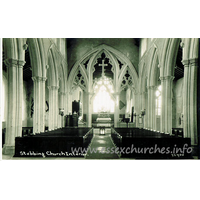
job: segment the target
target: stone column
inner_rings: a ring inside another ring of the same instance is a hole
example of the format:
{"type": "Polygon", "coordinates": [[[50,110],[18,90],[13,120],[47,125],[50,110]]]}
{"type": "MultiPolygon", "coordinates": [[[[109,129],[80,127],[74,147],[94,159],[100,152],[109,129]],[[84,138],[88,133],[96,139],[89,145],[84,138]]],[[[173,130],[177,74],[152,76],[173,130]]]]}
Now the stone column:
{"type": "Polygon", "coordinates": [[[184,66],[184,81],[183,90],[184,88],[183,95],[183,108],[184,126],[184,137],[191,137],[191,144],[193,145],[197,145],[198,141],[197,134],[197,78],[198,60],[196,59],[189,59],[191,60],[186,60],[182,61],[182,62],[184,66]]]}
{"type": "Polygon", "coordinates": [[[139,107],[139,99],[140,101],[139,97],[139,93],[135,93],[135,106],[136,120],[135,118],[136,122],[136,127],[140,127],[139,122],[139,116],[140,112],[139,107]]]}
{"type": "Polygon", "coordinates": [[[136,126],[135,120],[136,122],[136,117],[134,115],[136,113],[135,106],[136,108],[136,103],[135,98],[136,100],[135,95],[135,94],[133,91],[132,96],[132,105],[134,108],[133,119],[134,126],[136,126]]]}
{"type": "Polygon", "coordinates": [[[33,123],[33,134],[44,132],[45,124],[45,85],[46,77],[42,77],[37,76],[33,77],[32,78],[32,79],[34,83],[34,106],[33,123]]]}
{"type": "Polygon", "coordinates": [[[142,117],[141,113],[142,109],[142,102],[143,104],[142,100],[143,101],[142,97],[143,93],[141,91],[138,95],[138,107],[139,113],[138,111],[139,116],[138,120],[142,120],[139,122],[142,122],[142,123],[139,123],[139,128],[143,128],[143,115],[142,117]]]}
{"type": "Polygon", "coordinates": [[[148,104],[147,111],[147,123],[146,126],[147,124],[147,129],[150,130],[151,130],[151,125],[150,121],[151,115],[151,93],[150,86],[148,86],[147,89],[148,93],[147,91],[147,103],[148,101],[147,106],[148,104]]]}
{"type": "Polygon", "coordinates": [[[22,68],[25,63],[24,61],[21,61],[9,58],[5,60],[5,64],[7,65],[8,71],[8,112],[6,124],[6,130],[5,143],[3,149],[3,154],[14,154],[15,142],[15,137],[17,136],[21,136],[22,132],[22,109],[23,81],[23,73],[22,68]]]}
{"type": "Polygon", "coordinates": [[[155,95],[157,87],[155,86],[153,86],[152,89],[152,94],[151,92],[152,98],[151,96],[152,102],[151,101],[152,109],[152,129],[155,130],[156,130],[156,103],[155,105],[156,101],[156,95],[155,95]]]}
{"type": "Polygon", "coordinates": [[[189,94],[190,100],[190,123],[191,143],[193,145],[197,145],[198,143],[197,123],[197,83],[198,65],[198,60],[196,59],[190,59],[190,82],[190,96],[189,94]]]}
{"type": "Polygon", "coordinates": [[[48,86],[49,92],[49,125],[48,129],[49,131],[53,130],[53,117],[54,113],[53,102],[53,90],[52,86],[48,86]]]}
{"type": "Polygon", "coordinates": [[[89,127],[93,126],[92,125],[92,115],[91,117],[92,113],[92,111],[91,113],[92,109],[91,94],[89,93],[87,93],[88,105],[87,121],[88,128],[89,127]]]}
{"type": "Polygon", "coordinates": [[[45,121],[46,109],[45,105],[46,106],[45,89],[45,86],[47,78],[45,77],[41,77],[40,86],[40,132],[44,132],[45,130],[45,121]]]}
{"type": "Polygon", "coordinates": [[[149,95],[149,118],[150,116],[149,121],[149,129],[151,130],[155,130],[156,128],[156,113],[155,102],[155,98],[156,86],[150,86],[148,87],[149,95]]]}
{"type": "Polygon", "coordinates": [[[53,130],[57,128],[58,126],[58,88],[60,87],[56,86],[48,86],[49,92],[49,130],[53,130]]]}
{"type": "Polygon", "coordinates": [[[141,94],[140,92],[141,106],[141,110],[144,111],[145,111],[145,115],[143,115],[143,128],[147,127],[146,126],[146,117],[147,119],[146,114],[146,92],[142,92],[141,94]]]}
{"type": "Polygon", "coordinates": [[[59,113],[58,98],[58,91],[59,87],[57,86],[55,86],[54,91],[54,96],[53,94],[54,102],[54,109],[55,107],[54,114],[54,121],[55,119],[54,123],[55,121],[54,125],[54,129],[57,129],[58,127],[58,121],[59,113]]]}
{"type": "Polygon", "coordinates": [[[115,95],[115,104],[114,119],[114,127],[118,127],[119,119],[119,95],[117,92],[115,95]]]}
{"type": "Polygon", "coordinates": [[[172,76],[167,76],[163,77],[160,77],[161,81],[161,85],[162,89],[161,94],[162,103],[161,112],[161,132],[163,132],[171,134],[172,124],[172,93],[173,81],[174,77],[172,76]]]}
{"type": "Polygon", "coordinates": [[[161,83],[161,89],[162,87],[161,92],[161,116],[160,120],[161,118],[160,123],[160,130],[163,134],[165,131],[165,105],[164,107],[166,99],[165,90],[166,86],[166,82],[164,81],[165,79],[164,77],[160,77],[161,83]]]}
{"type": "Polygon", "coordinates": [[[25,61],[18,61],[17,70],[17,100],[16,98],[17,104],[17,112],[16,117],[17,115],[16,122],[16,129],[17,127],[16,133],[16,137],[21,137],[22,135],[22,110],[23,94],[23,67],[25,63],[25,61]]]}
{"type": "Polygon", "coordinates": [[[72,115],[72,92],[68,92],[68,114],[71,112],[72,115]]]}
{"type": "Polygon", "coordinates": [[[173,94],[172,96],[173,81],[174,77],[172,76],[166,76],[165,79],[166,83],[166,87],[165,89],[166,93],[166,97],[165,108],[166,109],[165,114],[165,121],[166,119],[165,127],[166,133],[170,133],[171,135],[172,131],[172,100],[173,94]]]}
{"type": "MultiPolygon", "coordinates": [[[[59,92],[59,110],[64,110],[64,105],[65,93],[63,92],[59,92]]],[[[60,128],[64,127],[64,114],[63,116],[59,114],[59,128],[60,128]]]]}
{"type": "Polygon", "coordinates": [[[151,130],[155,130],[156,128],[156,117],[155,102],[155,98],[156,86],[149,86],[148,89],[148,113],[147,111],[148,115],[148,129],[151,130]]]}
{"type": "Polygon", "coordinates": [[[147,106],[148,102],[148,96],[147,92],[144,92],[143,95],[143,111],[145,108],[144,122],[144,128],[147,128],[148,126],[147,120],[148,120],[147,106]]]}

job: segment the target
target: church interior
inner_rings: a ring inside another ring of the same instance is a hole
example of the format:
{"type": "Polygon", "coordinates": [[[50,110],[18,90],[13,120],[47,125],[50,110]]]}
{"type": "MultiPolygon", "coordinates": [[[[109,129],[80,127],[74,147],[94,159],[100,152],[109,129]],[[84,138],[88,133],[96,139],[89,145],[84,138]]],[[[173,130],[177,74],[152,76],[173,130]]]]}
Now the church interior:
{"type": "Polygon", "coordinates": [[[4,38],[2,51],[2,159],[30,159],[35,158],[40,159],[49,158],[76,159],[199,159],[199,116],[200,100],[198,91],[200,86],[199,75],[199,38],[193,38],[55,38],[4,38]]]}

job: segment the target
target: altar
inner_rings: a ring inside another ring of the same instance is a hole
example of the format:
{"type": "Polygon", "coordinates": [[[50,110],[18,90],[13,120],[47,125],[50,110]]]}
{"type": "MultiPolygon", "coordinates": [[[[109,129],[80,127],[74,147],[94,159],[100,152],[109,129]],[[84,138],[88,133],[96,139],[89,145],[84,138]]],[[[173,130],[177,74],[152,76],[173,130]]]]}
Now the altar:
{"type": "Polygon", "coordinates": [[[92,125],[94,129],[94,132],[99,133],[101,133],[103,129],[105,131],[102,132],[106,133],[111,133],[111,127],[113,127],[114,123],[109,113],[99,113],[96,119],[96,121],[93,121],[92,125]]]}
{"type": "Polygon", "coordinates": [[[96,123],[98,128],[99,127],[111,127],[112,123],[111,122],[111,118],[97,118],[96,123]]]}

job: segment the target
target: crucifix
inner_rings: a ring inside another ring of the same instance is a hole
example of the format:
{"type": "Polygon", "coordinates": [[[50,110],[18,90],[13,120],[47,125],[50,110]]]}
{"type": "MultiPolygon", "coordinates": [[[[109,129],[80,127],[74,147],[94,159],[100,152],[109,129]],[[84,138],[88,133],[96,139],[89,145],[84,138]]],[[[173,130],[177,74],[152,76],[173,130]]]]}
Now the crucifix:
{"type": "Polygon", "coordinates": [[[102,64],[99,64],[99,66],[102,66],[102,77],[104,77],[104,67],[109,65],[107,64],[106,63],[105,65],[104,60],[102,60],[102,64]]]}

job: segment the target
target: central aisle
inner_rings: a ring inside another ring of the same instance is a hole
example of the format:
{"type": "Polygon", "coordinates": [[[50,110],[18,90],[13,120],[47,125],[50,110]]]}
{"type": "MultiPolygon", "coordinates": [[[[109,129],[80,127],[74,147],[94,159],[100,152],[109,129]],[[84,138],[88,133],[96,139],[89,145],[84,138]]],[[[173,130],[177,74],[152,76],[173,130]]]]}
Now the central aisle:
{"type": "Polygon", "coordinates": [[[88,148],[88,150],[87,154],[85,158],[88,159],[119,159],[119,157],[114,151],[115,147],[111,139],[111,138],[110,134],[100,135],[96,133],[94,136],[90,145],[88,148]]]}

